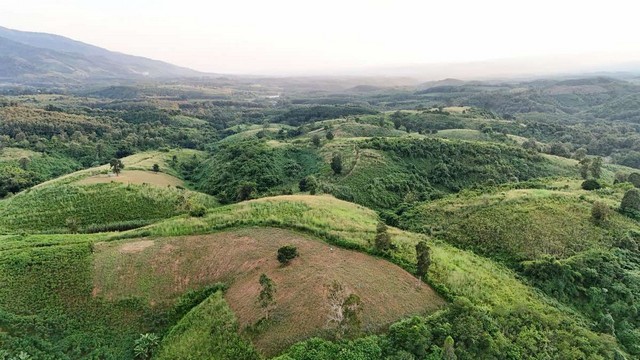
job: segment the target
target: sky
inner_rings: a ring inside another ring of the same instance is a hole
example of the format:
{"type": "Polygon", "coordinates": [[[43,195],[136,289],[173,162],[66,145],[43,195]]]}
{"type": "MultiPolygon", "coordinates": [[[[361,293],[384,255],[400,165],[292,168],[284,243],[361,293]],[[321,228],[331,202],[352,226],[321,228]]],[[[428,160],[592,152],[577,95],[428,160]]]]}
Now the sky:
{"type": "Polygon", "coordinates": [[[600,58],[610,62],[640,60],[640,26],[637,19],[640,8],[634,0],[581,1],[567,0],[442,0],[438,1],[378,0],[331,0],[315,1],[293,0],[228,0],[224,1],[176,0],[0,0],[0,25],[20,30],[54,33],[123,53],[144,56],[207,72],[249,74],[307,74],[356,71],[424,64],[477,62],[495,59],[561,58],[569,62],[600,58]]]}

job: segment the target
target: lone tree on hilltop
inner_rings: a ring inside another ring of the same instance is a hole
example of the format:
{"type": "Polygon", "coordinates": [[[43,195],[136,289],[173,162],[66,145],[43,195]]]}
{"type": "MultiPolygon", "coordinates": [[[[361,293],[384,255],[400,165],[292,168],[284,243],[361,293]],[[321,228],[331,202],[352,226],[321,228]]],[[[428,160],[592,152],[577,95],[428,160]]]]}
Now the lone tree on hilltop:
{"type": "Polygon", "coordinates": [[[158,173],[160,170],[160,168],[158,164],[156,162],[154,165],[153,163],[152,170],[153,172],[158,173]]]}
{"type": "Polygon", "coordinates": [[[421,280],[428,274],[429,268],[431,264],[430,252],[431,250],[426,241],[421,241],[416,245],[417,265],[417,274],[421,280]]]}
{"type": "Polygon", "coordinates": [[[342,173],[342,158],[340,154],[336,152],[333,156],[331,163],[331,168],[336,176],[342,173]]]}
{"type": "Polygon", "coordinates": [[[263,310],[265,314],[264,318],[268,321],[270,312],[275,308],[276,303],[275,299],[275,295],[276,289],[275,284],[267,275],[263,273],[259,279],[259,283],[261,286],[261,290],[258,297],[258,303],[263,310]]]}
{"type": "Polygon", "coordinates": [[[281,247],[278,249],[277,256],[278,261],[283,265],[287,265],[288,264],[295,258],[299,255],[296,247],[291,245],[288,245],[281,247]]]}
{"type": "Polygon", "coordinates": [[[110,162],[110,166],[113,172],[117,177],[121,172],[122,170],[125,166],[121,160],[116,158],[112,158],[110,162]]]}

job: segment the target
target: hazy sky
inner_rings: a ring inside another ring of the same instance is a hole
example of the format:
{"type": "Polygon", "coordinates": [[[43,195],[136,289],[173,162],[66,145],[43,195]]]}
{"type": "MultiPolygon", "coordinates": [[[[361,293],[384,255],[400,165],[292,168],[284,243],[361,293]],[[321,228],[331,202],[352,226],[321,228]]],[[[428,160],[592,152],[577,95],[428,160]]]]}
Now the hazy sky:
{"type": "Polygon", "coordinates": [[[256,1],[242,0],[213,1],[187,0],[0,0],[0,25],[21,30],[55,33],[113,50],[162,60],[204,71],[227,73],[298,73],[409,64],[474,61],[491,59],[568,54],[604,53],[621,60],[640,57],[640,38],[639,7],[634,0],[581,1],[565,0],[451,0],[429,1],[384,0],[372,1],[332,0],[315,1],[293,0],[256,1]]]}

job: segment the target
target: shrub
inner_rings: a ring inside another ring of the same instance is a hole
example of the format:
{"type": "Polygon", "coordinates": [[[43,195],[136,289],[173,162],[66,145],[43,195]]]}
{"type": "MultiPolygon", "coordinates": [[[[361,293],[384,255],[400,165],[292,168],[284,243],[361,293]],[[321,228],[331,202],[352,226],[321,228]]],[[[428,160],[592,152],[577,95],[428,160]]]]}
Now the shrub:
{"type": "Polygon", "coordinates": [[[338,175],[341,174],[342,170],[342,158],[340,154],[336,153],[335,155],[334,153],[331,163],[331,169],[333,170],[334,174],[338,175]]]}
{"type": "Polygon", "coordinates": [[[206,213],[207,209],[204,206],[200,205],[196,205],[189,211],[189,215],[192,217],[203,217],[206,213]]]}
{"type": "Polygon", "coordinates": [[[299,255],[296,247],[291,245],[287,245],[278,249],[277,256],[278,261],[283,265],[285,265],[290,264],[288,263],[299,255]]]}
{"type": "Polygon", "coordinates": [[[623,212],[633,214],[640,211],[640,191],[634,188],[627,191],[624,196],[621,202],[620,209],[623,212]]]}
{"type": "Polygon", "coordinates": [[[636,187],[640,187],[640,173],[634,172],[635,173],[631,173],[627,178],[627,181],[631,183],[636,187]]]}
{"type": "Polygon", "coordinates": [[[317,191],[317,187],[318,185],[317,180],[313,175],[309,175],[302,179],[299,183],[299,187],[302,192],[308,191],[313,194],[317,191]]]}
{"type": "Polygon", "coordinates": [[[591,218],[594,223],[599,225],[604,223],[606,221],[609,214],[609,207],[605,204],[603,202],[597,201],[593,203],[593,204],[591,212],[591,218]]]}
{"type": "Polygon", "coordinates": [[[587,179],[589,180],[585,180],[581,185],[582,189],[589,191],[600,189],[602,187],[600,183],[597,180],[593,179],[587,179]]]}

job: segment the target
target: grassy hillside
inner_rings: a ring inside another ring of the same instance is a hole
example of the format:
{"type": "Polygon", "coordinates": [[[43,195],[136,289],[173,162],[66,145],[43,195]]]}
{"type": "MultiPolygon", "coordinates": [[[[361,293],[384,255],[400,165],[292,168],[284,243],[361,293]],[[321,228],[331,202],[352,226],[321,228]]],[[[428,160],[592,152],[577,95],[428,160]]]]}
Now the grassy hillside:
{"type": "MultiPolygon", "coordinates": [[[[132,156],[124,159],[125,169],[119,177],[108,177],[108,165],[76,172],[41,184],[9,198],[0,201],[0,233],[38,232],[57,232],[121,230],[146,225],[152,222],[188,212],[198,206],[211,207],[218,203],[210,196],[175,187],[183,184],[181,180],[171,175],[178,173],[169,166],[174,153],[149,152],[132,156]],[[156,163],[160,164],[160,169],[166,173],[155,173],[135,169],[149,170],[156,163]]],[[[180,151],[177,163],[185,158],[190,159],[195,153],[180,151]]]]}
{"type": "Polygon", "coordinates": [[[614,187],[595,191],[581,190],[579,181],[560,180],[554,182],[538,183],[536,188],[494,190],[490,193],[467,192],[418,206],[404,213],[400,222],[403,227],[434,235],[443,240],[507,264],[549,295],[577,309],[592,320],[594,329],[616,335],[629,352],[635,355],[640,354],[640,343],[636,340],[640,334],[640,323],[636,315],[636,304],[640,297],[640,265],[637,261],[640,227],[637,221],[616,212],[628,184],[621,184],[614,187]],[[591,214],[595,201],[605,204],[607,215],[605,221],[594,221],[591,214]]]}
{"type": "MultiPolygon", "coordinates": [[[[459,305],[486,319],[486,335],[485,344],[480,346],[464,326],[465,320],[454,313],[446,313],[437,321],[441,323],[452,323],[453,329],[432,336],[433,346],[441,346],[446,336],[451,335],[461,344],[462,354],[485,354],[512,351],[520,358],[527,358],[531,355],[525,350],[530,346],[539,346],[543,343],[547,344],[546,357],[576,358],[598,356],[611,357],[616,347],[611,337],[605,334],[597,334],[589,329],[590,323],[572,310],[554,302],[518,280],[513,272],[489,260],[455,248],[443,242],[430,241],[432,261],[428,281],[442,292],[453,298],[468,299],[471,304],[459,305]],[[522,322],[536,324],[530,328],[520,326],[522,322]]],[[[176,235],[242,226],[274,226],[297,229],[320,236],[328,242],[365,251],[373,251],[372,246],[377,218],[371,210],[326,196],[305,196],[295,195],[262,199],[214,209],[203,219],[186,218],[169,220],[145,229],[134,230],[130,236],[137,234],[154,235],[176,235]]],[[[399,230],[391,230],[392,238],[398,249],[391,254],[391,260],[411,270],[415,261],[414,244],[424,237],[399,230]]]]}
{"type": "Polygon", "coordinates": [[[252,348],[249,342],[237,335],[238,324],[233,313],[222,296],[222,292],[217,292],[196,306],[179,321],[168,333],[163,340],[158,354],[153,357],[160,360],[196,359],[209,360],[227,360],[242,359],[246,360],[259,359],[259,355],[252,348]]]}

